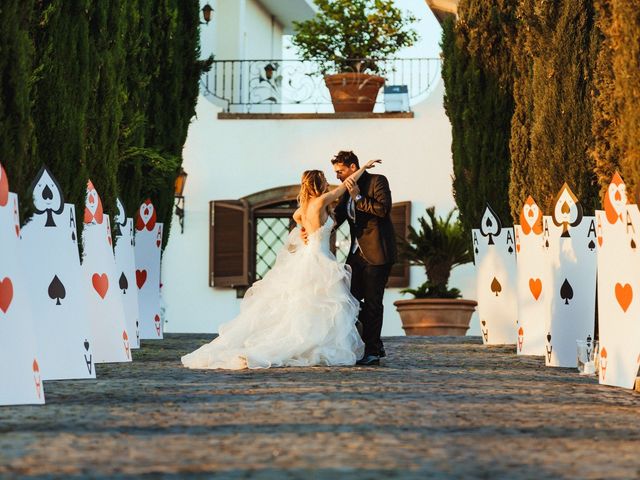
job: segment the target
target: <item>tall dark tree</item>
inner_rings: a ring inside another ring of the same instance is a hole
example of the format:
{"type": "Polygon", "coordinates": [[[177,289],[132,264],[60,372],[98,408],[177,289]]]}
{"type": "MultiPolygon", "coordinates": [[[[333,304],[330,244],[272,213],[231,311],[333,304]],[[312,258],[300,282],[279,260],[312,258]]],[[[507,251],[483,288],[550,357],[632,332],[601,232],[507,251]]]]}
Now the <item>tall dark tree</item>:
{"type": "Polygon", "coordinates": [[[510,166],[509,142],[513,105],[510,50],[508,44],[513,23],[514,1],[486,2],[478,0],[462,0],[459,5],[459,19],[456,25],[451,18],[443,26],[443,77],[446,89],[444,106],[452,125],[452,149],[454,173],[453,183],[454,195],[464,228],[468,231],[479,223],[485,204],[489,202],[504,221],[508,220],[509,212],[508,193],[510,166]]]}
{"type": "Polygon", "coordinates": [[[32,180],[30,175],[35,169],[33,147],[33,123],[31,114],[33,57],[34,53],[33,44],[30,34],[33,6],[33,0],[3,0],[0,10],[0,162],[4,167],[10,180],[10,189],[18,193],[20,200],[22,218],[29,215],[31,203],[27,194],[28,188],[32,180]]]}
{"type": "Polygon", "coordinates": [[[123,15],[125,8],[123,0],[102,0],[98,2],[92,2],[90,13],[89,47],[91,52],[89,56],[91,77],[88,93],[86,159],[89,175],[101,197],[105,212],[112,215],[116,213],[116,199],[118,188],[117,171],[120,158],[118,144],[122,114],[123,91],[124,45],[124,33],[127,17],[123,15]]]}
{"type": "Polygon", "coordinates": [[[637,7],[625,1],[613,0],[596,0],[597,26],[602,33],[602,46],[598,52],[594,100],[595,106],[593,128],[595,142],[593,153],[596,163],[596,170],[602,190],[606,189],[615,170],[620,170],[625,180],[630,198],[640,199],[640,106],[640,41],[640,14],[637,7]]]}
{"type": "Polygon", "coordinates": [[[41,165],[47,165],[58,180],[64,193],[66,202],[75,204],[78,215],[84,211],[88,175],[86,158],[88,93],[91,85],[91,65],[89,57],[89,22],[90,2],[86,0],[42,0],[36,2],[33,23],[33,35],[35,46],[35,59],[33,105],[32,113],[35,126],[36,151],[35,161],[27,164],[25,174],[33,179],[41,165]]]}
{"type": "Polygon", "coordinates": [[[165,224],[164,245],[167,241],[172,214],[174,183],[182,162],[182,151],[191,119],[194,115],[198,92],[198,80],[203,69],[208,68],[211,61],[199,61],[199,5],[197,0],[165,0],[156,3],[152,9],[146,9],[145,2],[141,0],[140,5],[151,22],[134,12],[128,13],[140,27],[129,34],[132,52],[146,50],[141,56],[141,63],[147,67],[139,71],[127,73],[127,89],[131,93],[125,106],[124,121],[126,128],[122,143],[121,156],[122,161],[119,172],[120,181],[129,212],[133,213],[144,199],[151,198],[158,212],[158,219],[165,224]],[[139,84],[148,84],[148,93],[131,91],[139,84]]]}
{"type": "Polygon", "coordinates": [[[565,180],[579,197],[587,213],[591,213],[599,204],[598,183],[594,172],[595,162],[591,154],[594,143],[592,129],[593,113],[592,90],[594,86],[595,61],[600,37],[595,25],[593,0],[573,0],[562,2],[540,2],[533,0],[523,0],[518,7],[518,14],[524,28],[518,29],[518,34],[525,36],[516,45],[524,47],[520,56],[514,56],[520,81],[529,82],[529,85],[520,85],[516,101],[517,122],[511,133],[519,137],[511,142],[520,149],[512,155],[514,162],[522,160],[522,153],[526,152],[526,167],[518,171],[518,181],[527,191],[511,189],[512,201],[531,193],[546,212],[550,211],[555,196],[565,180]],[[528,182],[524,183],[522,173],[526,173],[528,182]]]}

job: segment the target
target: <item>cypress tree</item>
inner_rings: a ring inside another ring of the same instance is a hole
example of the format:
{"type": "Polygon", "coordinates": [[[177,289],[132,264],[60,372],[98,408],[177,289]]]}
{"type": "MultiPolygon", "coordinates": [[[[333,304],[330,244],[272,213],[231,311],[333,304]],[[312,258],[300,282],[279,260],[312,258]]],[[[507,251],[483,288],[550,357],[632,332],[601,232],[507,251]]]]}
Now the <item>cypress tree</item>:
{"type": "Polygon", "coordinates": [[[32,202],[28,190],[32,180],[31,173],[35,170],[33,148],[33,123],[31,113],[31,79],[33,67],[33,44],[30,34],[33,6],[33,0],[3,0],[0,10],[0,161],[8,174],[11,190],[19,194],[22,220],[31,214],[32,202]]]}
{"type": "Polygon", "coordinates": [[[454,172],[453,186],[455,198],[464,228],[468,231],[479,223],[486,203],[490,203],[505,222],[510,212],[508,198],[510,163],[509,143],[513,105],[510,50],[507,43],[513,23],[512,19],[514,8],[511,1],[489,3],[478,0],[462,0],[459,5],[459,21],[455,25],[450,18],[443,27],[443,77],[446,91],[444,102],[445,110],[452,124],[452,149],[454,172]]]}
{"type": "Polygon", "coordinates": [[[588,215],[600,204],[596,177],[594,172],[595,162],[591,154],[594,143],[592,129],[593,113],[592,95],[595,61],[599,38],[594,22],[593,0],[569,0],[565,2],[538,2],[534,0],[524,0],[519,4],[518,12],[526,28],[518,29],[519,34],[524,35],[525,54],[514,58],[519,62],[518,69],[521,81],[530,82],[530,86],[521,87],[526,98],[516,97],[516,104],[521,102],[534,107],[527,113],[525,108],[516,106],[517,115],[531,115],[529,119],[517,121],[526,128],[512,130],[512,134],[521,137],[511,143],[528,149],[528,164],[519,174],[525,172],[528,176],[527,191],[512,192],[512,199],[532,195],[545,211],[550,211],[555,196],[566,180],[581,201],[588,215]]]}
{"type": "MultiPolygon", "coordinates": [[[[32,111],[35,127],[36,150],[35,161],[26,165],[25,174],[32,180],[41,166],[46,164],[60,183],[66,202],[75,204],[77,214],[80,219],[84,210],[87,178],[86,149],[87,123],[86,116],[91,75],[89,57],[89,0],[43,0],[36,3],[33,24],[33,35],[35,46],[35,61],[33,103],[32,111]]],[[[78,221],[78,228],[83,223],[78,221]]]]}
{"type": "Polygon", "coordinates": [[[117,172],[119,159],[118,141],[122,116],[122,74],[124,63],[123,40],[124,19],[123,12],[124,8],[122,0],[102,0],[92,3],[90,11],[90,55],[89,53],[91,79],[88,94],[86,158],[89,176],[100,194],[105,212],[113,216],[117,211],[116,207],[117,185],[117,172]]]}
{"type": "Polygon", "coordinates": [[[596,101],[602,110],[602,122],[593,126],[598,139],[595,154],[598,165],[598,174],[601,185],[605,189],[610,181],[614,169],[619,168],[625,180],[630,197],[640,201],[640,77],[640,13],[635,5],[631,2],[619,0],[598,0],[596,4],[598,15],[598,24],[604,36],[603,43],[605,48],[601,49],[599,56],[598,83],[599,89],[596,93],[596,101]]]}
{"type": "Polygon", "coordinates": [[[144,68],[126,74],[127,99],[123,118],[124,134],[121,144],[121,161],[119,175],[127,210],[133,214],[144,198],[151,198],[158,212],[158,220],[165,223],[163,246],[167,241],[173,208],[174,183],[182,162],[182,151],[191,119],[194,115],[198,92],[198,83],[201,72],[210,66],[211,60],[199,61],[199,4],[197,0],[164,0],[157,2],[150,10],[141,2],[143,13],[128,12],[134,22],[144,27],[139,31],[128,35],[127,50],[148,50],[141,57],[144,68]],[[148,84],[148,94],[136,90],[143,84],[148,84]]]}

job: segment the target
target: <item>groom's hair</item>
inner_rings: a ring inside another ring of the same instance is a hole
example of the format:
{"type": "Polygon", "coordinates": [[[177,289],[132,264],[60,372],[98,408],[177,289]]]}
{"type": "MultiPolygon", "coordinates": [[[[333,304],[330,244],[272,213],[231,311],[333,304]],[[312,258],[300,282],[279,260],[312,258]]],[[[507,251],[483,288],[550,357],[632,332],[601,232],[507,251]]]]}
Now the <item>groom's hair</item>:
{"type": "Polygon", "coordinates": [[[340,163],[346,166],[354,165],[358,168],[360,168],[359,163],[358,157],[351,151],[339,151],[333,158],[331,161],[332,164],[336,164],[340,163]]]}

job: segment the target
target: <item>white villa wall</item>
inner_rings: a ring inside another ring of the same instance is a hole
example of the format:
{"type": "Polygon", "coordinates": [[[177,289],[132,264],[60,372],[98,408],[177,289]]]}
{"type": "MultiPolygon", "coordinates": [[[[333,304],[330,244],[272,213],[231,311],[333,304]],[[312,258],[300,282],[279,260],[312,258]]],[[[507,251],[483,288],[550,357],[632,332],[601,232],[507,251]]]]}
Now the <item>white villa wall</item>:
{"type": "MultiPolygon", "coordinates": [[[[175,223],[163,259],[163,294],[166,307],[166,332],[217,332],[220,325],[234,317],[239,312],[239,302],[234,289],[213,289],[208,286],[209,222],[209,200],[233,199],[274,187],[299,183],[301,172],[306,169],[317,168],[323,169],[329,178],[334,178],[329,160],[340,149],[354,150],[361,159],[382,158],[385,163],[377,170],[389,178],[394,201],[412,200],[412,224],[417,226],[417,217],[422,216],[427,206],[435,205],[437,213],[444,214],[454,206],[451,185],[451,128],[443,108],[443,88],[440,82],[426,100],[414,106],[415,119],[318,120],[217,120],[220,109],[201,96],[198,101],[197,115],[190,127],[184,150],[184,167],[189,175],[185,188],[186,206],[184,235],[175,223]]],[[[385,298],[384,335],[403,335],[400,320],[392,302],[402,297],[396,289],[388,289],[385,298]]],[[[472,265],[455,270],[450,285],[460,287],[466,298],[476,298],[472,265]]],[[[421,267],[411,267],[411,286],[417,286],[425,280],[421,267]]],[[[478,321],[475,317],[469,333],[479,333],[478,321]]]]}
{"type": "Polygon", "coordinates": [[[282,44],[283,28],[261,4],[256,0],[201,0],[201,7],[208,2],[214,10],[211,22],[201,27],[201,57],[205,58],[213,54],[216,60],[264,59],[279,58],[282,54],[282,44]]]}

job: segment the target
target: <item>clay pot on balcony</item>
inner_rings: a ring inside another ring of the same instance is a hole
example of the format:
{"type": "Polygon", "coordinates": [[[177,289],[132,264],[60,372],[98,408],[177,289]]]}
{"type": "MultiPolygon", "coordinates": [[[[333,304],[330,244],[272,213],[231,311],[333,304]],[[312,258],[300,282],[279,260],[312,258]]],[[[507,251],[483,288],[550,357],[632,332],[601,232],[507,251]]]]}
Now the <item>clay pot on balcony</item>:
{"type": "Polygon", "coordinates": [[[385,81],[383,77],[360,73],[354,73],[350,72],[324,76],[325,82],[330,92],[335,112],[372,112],[375,105],[378,93],[385,81]]]}
{"type": "Polygon", "coordinates": [[[469,322],[477,304],[477,301],[462,299],[411,299],[407,300],[399,300],[394,303],[401,318],[404,331],[407,336],[464,336],[469,327],[469,322]]]}

